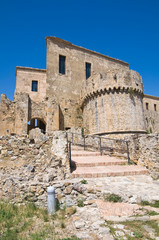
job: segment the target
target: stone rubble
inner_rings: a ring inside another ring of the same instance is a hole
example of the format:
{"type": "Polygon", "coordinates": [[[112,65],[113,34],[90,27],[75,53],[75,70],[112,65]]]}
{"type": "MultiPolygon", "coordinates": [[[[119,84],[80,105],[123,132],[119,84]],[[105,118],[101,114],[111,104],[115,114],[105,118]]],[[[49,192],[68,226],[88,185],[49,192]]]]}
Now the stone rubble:
{"type": "MultiPolygon", "coordinates": [[[[43,207],[47,207],[47,186],[54,186],[56,199],[62,209],[66,206],[66,210],[72,207],[76,207],[76,213],[71,216],[71,220],[70,228],[70,233],[82,239],[101,240],[113,240],[114,238],[111,233],[107,220],[113,221],[114,225],[116,238],[127,239],[124,234],[127,232],[133,239],[133,232],[129,231],[121,224],[121,220],[127,221],[131,219],[145,221],[154,220],[159,221],[159,215],[150,217],[146,215],[146,210],[140,211],[140,206],[136,205],[144,201],[152,202],[159,199],[159,180],[154,180],[151,176],[145,175],[114,177],[84,179],[72,179],[70,173],[68,156],[67,151],[67,141],[65,132],[56,132],[51,137],[41,134],[38,129],[34,129],[28,137],[24,136],[8,136],[0,137],[0,198],[9,201],[16,203],[24,203],[27,201],[31,201],[43,207]],[[118,209],[112,204],[105,202],[108,194],[114,193],[120,196],[122,199],[121,207],[118,203],[118,209]],[[101,205],[106,206],[108,212],[102,212],[98,201],[101,201],[101,205]],[[136,214],[141,214],[144,216],[138,217],[136,214]],[[135,215],[133,219],[132,215],[135,215]],[[133,210],[129,212],[132,208],[133,210]]],[[[157,239],[156,235],[146,224],[145,231],[149,232],[151,238],[157,239]]],[[[152,211],[156,210],[146,206],[145,209],[152,211]]]]}

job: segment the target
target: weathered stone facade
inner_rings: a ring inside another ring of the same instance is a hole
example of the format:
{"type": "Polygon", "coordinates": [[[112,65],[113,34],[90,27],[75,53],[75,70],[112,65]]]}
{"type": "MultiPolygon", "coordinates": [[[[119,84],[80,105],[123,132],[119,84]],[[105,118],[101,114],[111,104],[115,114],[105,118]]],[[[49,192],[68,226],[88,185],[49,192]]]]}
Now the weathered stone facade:
{"type": "Polygon", "coordinates": [[[158,112],[159,106],[159,98],[144,95],[142,79],[138,73],[129,69],[129,64],[124,62],[74,45],[61,39],[54,37],[46,37],[47,49],[47,70],[22,67],[16,67],[16,89],[13,103],[7,99],[5,95],[1,95],[0,114],[0,120],[1,124],[0,135],[11,134],[28,134],[31,129],[38,127],[45,132],[50,133],[55,130],[66,130],[73,127],[81,127],[89,134],[135,133],[158,132],[159,128],[159,116],[158,112]],[[153,109],[147,107],[147,101],[149,105],[153,105],[153,109]]]}
{"type": "Polygon", "coordinates": [[[159,131],[159,97],[150,96],[148,95],[144,95],[143,104],[144,104],[144,108],[146,123],[146,128],[148,133],[158,133],[159,131]]]}
{"type": "Polygon", "coordinates": [[[29,200],[43,203],[46,202],[46,190],[49,185],[56,181],[60,181],[65,179],[69,177],[70,173],[69,162],[67,150],[67,144],[66,133],[59,131],[55,131],[52,136],[47,136],[41,133],[40,129],[32,129],[30,132],[29,139],[25,136],[6,136],[0,137],[0,199],[11,199],[16,201],[21,202],[25,200],[29,200]]]}

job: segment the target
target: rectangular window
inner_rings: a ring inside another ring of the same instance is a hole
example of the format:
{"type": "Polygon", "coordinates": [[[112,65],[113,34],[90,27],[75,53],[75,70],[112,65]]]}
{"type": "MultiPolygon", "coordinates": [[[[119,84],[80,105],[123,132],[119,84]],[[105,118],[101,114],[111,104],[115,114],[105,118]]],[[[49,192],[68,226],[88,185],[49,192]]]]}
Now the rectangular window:
{"type": "Polygon", "coordinates": [[[154,111],[157,111],[157,107],[155,103],[154,106],[154,111]]]}
{"type": "Polygon", "coordinates": [[[32,90],[33,92],[37,92],[38,90],[38,81],[32,81],[32,90]]]}
{"type": "Polygon", "coordinates": [[[88,79],[91,75],[91,64],[86,62],[85,64],[86,72],[86,79],[88,79]]]}
{"type": "Polygon", "coordinates": [[[149,106],[148,108],[148,103],[146,103],[146,110],[148,110],[149,106]]]}
{"type": "Polygon", "coordinates": [[[66,57],[64,56],[59,55],[59,73],[64,74],[65,74],[65,63],[66,57]]]}

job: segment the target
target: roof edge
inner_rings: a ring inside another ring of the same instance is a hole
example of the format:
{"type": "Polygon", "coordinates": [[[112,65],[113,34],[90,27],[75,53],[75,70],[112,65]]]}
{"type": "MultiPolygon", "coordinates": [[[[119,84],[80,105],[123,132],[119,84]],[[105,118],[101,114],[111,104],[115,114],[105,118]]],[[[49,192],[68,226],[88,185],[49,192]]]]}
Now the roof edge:
{"type": "Polygon", "coordinates": [[[80,50],[96,55],[103,57],[112,61],[114,61],[124,65],[129,66],[129,63],[123,61],[118,59],[113,58],[103,54],[87,49],[73,44],[71,42],[61,39],[57,37],[54,37],[48,36],[44,39],[47,41],[47,40],[51,40],[57,43],[61,43],[66,45],[71,46],[79,50],[80,50]]]}
{"type": "Polygon", "coordinates": [[[147,98],[159,100],[159,97],[150,95],[144,94],[144,97],[147,98]]]}
{"type": "Polygon", "coordinates": [[[41,69],[29,67],[16,66],[16,76],[17,74],[17,70],[31,71],[44,72],[45,74],[46,70],[47,69],[41,69]]]}

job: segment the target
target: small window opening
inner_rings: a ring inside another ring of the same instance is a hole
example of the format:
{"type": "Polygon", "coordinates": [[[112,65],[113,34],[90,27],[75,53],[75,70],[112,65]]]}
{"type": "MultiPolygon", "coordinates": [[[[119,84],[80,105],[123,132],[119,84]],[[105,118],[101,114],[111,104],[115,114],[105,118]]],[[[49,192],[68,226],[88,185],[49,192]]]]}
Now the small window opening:
{"type": "Polygon", "coordinates": [[[88,79],[91,75],[91,64],[86,62],[85,66],[86,68],[86,79],[88,79]]]}
{"type": "Polygon", "coordinates": [[[39,120],[35,119],[35,127],[37,127],[38,126],[37,121],[39,120]]]}
{"type": "Polygon", "coordinates": [[[66,57],[64,56],[59,55],[59,73],[64,74],[65,74],[65,63],[66,57]]]}
{"type": "Polygon", "coordinates": [[[37,92],[38,90],[38,81],[32,81],[32,90],[33,92],[37,92]]]}
{"type": "Polygon", "coordinates": [[[154,104],[154,111],[157,111],[157,106],[158,105],[154,104]]]}
{"type": "Polygon", "coordinates": [[[147,102],[146,104],[146,110],[150,109],[149,108],[149,104],[147,102]]]}

